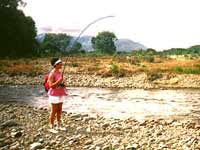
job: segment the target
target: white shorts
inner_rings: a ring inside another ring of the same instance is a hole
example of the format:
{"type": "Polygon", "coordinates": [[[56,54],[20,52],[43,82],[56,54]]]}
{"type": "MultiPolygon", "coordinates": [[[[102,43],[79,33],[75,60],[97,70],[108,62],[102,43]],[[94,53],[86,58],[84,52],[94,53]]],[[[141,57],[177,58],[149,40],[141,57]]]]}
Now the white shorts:
{"type": "Polygon", "coordinates": [[[59,103],[63,103],[64,99],[65,96],[53,96],[49,95],[49,103],[58,104],[59,103]]]}

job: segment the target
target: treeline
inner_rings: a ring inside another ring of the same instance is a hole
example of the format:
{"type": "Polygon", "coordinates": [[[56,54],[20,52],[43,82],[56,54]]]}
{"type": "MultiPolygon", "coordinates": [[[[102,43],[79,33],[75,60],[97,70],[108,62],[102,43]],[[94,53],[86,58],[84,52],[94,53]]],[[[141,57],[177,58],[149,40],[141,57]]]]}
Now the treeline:
{"type": "MultiPolygon", "coordinates": [[[[150,48],[146,50],[136,50],[128,53],[130,53],[136,55],[158,55],[162,56],[175,55],[192,56],[200,56],[200,45],[196,45],[191,47],[186,49],[182,48],[174,48],[167,50],[161,51],[157,51],[153,49],[150,48]]],[[[121,53],[120,51],[119,53],[121,53]]]]}
{"type": "Polygon", "coordinates": [[[83,49],[81,43],[77,42],[78,41],[75,42],[72,36],[64,34],[59,34],[47,33],[43,38],[43,40],[38,40],[40,41],[37,48],[37,52],[38,56],[43,56],[59,54],[65,55],[78,54],[95,55],[114,54],[118,54],[139,55],[158,55],[162,56],[173,55],[185,55],[185,56],[189,55],[193,56],[198,55],[200,55],[200,45],[193,46],[187,49],[179,48],[173,48],[168,50],[160,51],[156,51],[155,49],[149,48],[146,50],[123,51],[116,51],[116,46],[115,48],[114,42],[117,38],[114,33],[106,31],[102,31],[104,32],[100,32],[97,36],[92,38],[91,43],[92,41],[92,46],[94,50],[95,51],[89,52],[87,50],[83,49]]]}
{"type": "MultiPolygon", "coordinates": [[[[84,49],[83,50],[81,43],[79,43],[77,37],[75,40],[72,36],[60,33],[60,34],[47,33],[42,37],[38,39],[39,43],[37,49],[37,55],[40,56],[54,55],[57,54],[57,55],[61,54],[65,55],[78,54],[84,54],[88,51],[84,49]]],[[[92,46],[95,50],[94,54],[95,53],[108,54],[112,54],[116,52],[116,48],[114,44],[114,42],[116,39],[116,37],[114,33],[106,31],[105,31],[98,33],[98,35],[97,36],[92,38],[91,43],[92,41],[92,46]]]]}
{"type": "Polygon", "coordinates": [[[162,53],[166,55],[189,55],[187,54],[194,55],[200,55],[200,45],[196,45],[194,46],[193,46],[189,48],[185,49],[181,48],[174,48],[167,50],[163,51],[162,53]]]}
{"type": "Polygon", "coordinates": [[[37,41],[35,39],[37,33],[34,20],[30,17],[26,17],[23,12],[23,11],[19,10],[18,7],[22,7],[26,4],[23,1],[19,0],[0,0],[0,21],[1,19],[0,28],[0,56],[2,57],[9,56],[13,56],[17,57],[22,56],[31,56],[35,54],[35,49],[37,45],[37,41]]]}

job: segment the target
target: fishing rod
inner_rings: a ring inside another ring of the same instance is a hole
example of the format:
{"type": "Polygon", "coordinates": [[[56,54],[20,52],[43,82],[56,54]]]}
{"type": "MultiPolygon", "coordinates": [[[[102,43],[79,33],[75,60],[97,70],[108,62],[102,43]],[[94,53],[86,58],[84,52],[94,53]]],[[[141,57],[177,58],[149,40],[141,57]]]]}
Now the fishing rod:
{"type": "MultiPolygon", "coordinates": [[[[112,15],[110,15],[108,16],[101,17],[95,20],[90,23],[84,28],[83,28],[79,34],[76,38],[71,45],[71,48],[73,48],[76,43],[79,39],[82,34],[92,25],[98,22],[107,18],[116,17],[112,15]]],[[[64,65],[62,73],[64,75],[65,70],[66,66],[66,63],[64,63],[64,65]]]]}

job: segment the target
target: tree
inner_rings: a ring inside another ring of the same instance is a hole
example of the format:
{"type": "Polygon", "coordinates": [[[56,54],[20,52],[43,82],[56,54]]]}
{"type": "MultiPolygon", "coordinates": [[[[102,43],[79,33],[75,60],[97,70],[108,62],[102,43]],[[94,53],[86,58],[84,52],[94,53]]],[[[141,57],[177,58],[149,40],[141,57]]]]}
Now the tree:
{"type": "Polygon", "coordinates": [[[25,3],[21,0],[0,0],[0,8],[11,8],[15,9],[20,5],[25,5],[25,3]]]}
{"type": "Polygon", "coordinates": [[[157,53],[155,49],[149,48],[146,50],[147,54],[151,55],[155,55],[157,53]]]}
{"type": "Polygon", "coordinates": [[[0,48],[0,55],[1,57],[10,56],[14,57],[19,56],[23,56],[32,55],[35,53],[34,49],[36,44],[36,40],[35,39],[37,31],[36,30],[35,23],[31,17],[26,17],[22,11],[17,9],[19,5],[20,7],[23,3],[23,1],[19,0],[0,0],[0,22],[1,20],[0,29],[0,39],[1,43],[0,48]]]}
{"type": "Polygon", "coordinates": [[[75,42],[72,46],[70,50],[70,53],[74,54],[81,53],[81,49],[82,47],[81,43],[77,42],[75,42]]]}
{"type": "Polygon", "coordinates": [[[97,36],[92,38],[92,44],[94,49],[101,52],[101,53],[105,53],[112,54],[116,51],[116,48],[114,42],[117,39],[114,33],[106,31],[105,31],[103,32],[98,33],[98,35],[97,36]]]}
{"type": "Polygon", "coordinates": [[[71,38],[72,37],[65,34],[59,33],[60,34],[49,33],[45,35],[44,41],[40,44],[41,46],[40,45],[41,49],[40,47],[40,53],[53,54],[57,52],[61,52],[62,53],[67,51],[67,49],[69,46],[71,38]]]}
{"type": "Polygon", "coordinates": [[[195,45],[191,47],[187,50],[192,54],[200,54],[200,45],[195,45]]]}

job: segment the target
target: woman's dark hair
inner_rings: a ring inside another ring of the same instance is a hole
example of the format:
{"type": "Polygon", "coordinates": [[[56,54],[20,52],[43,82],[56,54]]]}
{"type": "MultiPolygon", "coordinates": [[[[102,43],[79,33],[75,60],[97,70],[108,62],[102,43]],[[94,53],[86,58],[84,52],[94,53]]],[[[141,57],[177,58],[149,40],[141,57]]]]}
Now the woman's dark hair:
{"type": "Polygon", "coordinates": [[[54,66],[55,62],[59,60],[59,58],[55,57],[57,58],[52,58],[51,61],[51,65],[54,66]]]}

